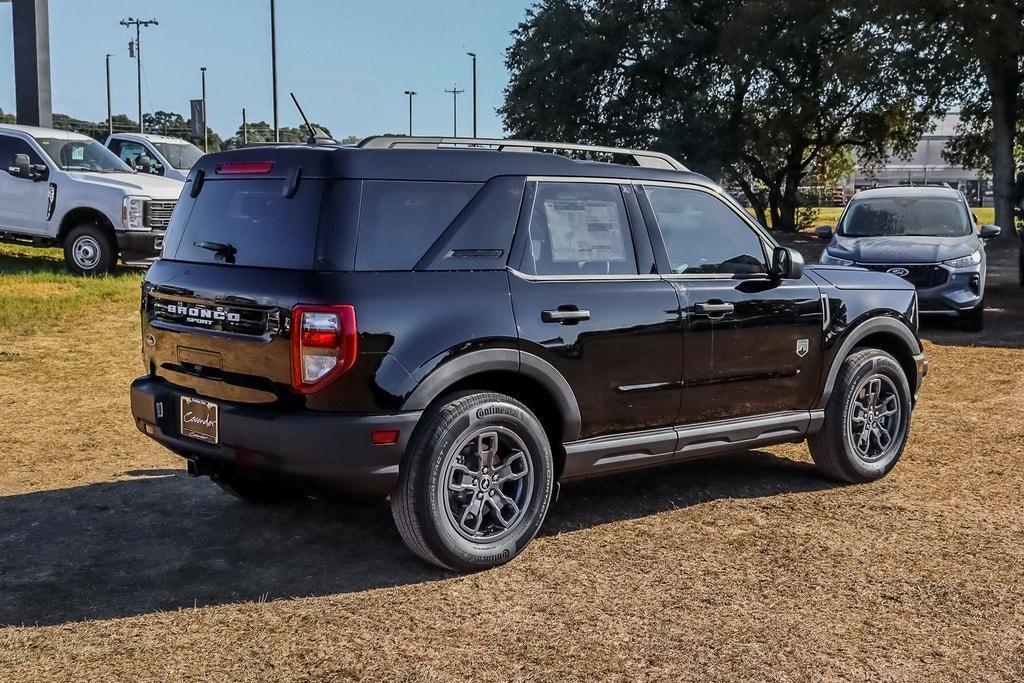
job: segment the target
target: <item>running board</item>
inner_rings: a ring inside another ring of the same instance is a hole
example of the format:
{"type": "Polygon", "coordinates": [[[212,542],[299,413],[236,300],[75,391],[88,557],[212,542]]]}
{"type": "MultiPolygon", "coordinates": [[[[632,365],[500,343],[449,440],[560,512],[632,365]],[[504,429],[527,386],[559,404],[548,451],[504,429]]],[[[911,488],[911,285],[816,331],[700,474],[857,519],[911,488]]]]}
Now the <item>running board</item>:
{"type": "Polygon", "coordinates": [[[561,481],[565,481],[720,454],[745,450],[779,443],[798,442],[819,429],[824,418],[824,410],[810,411],[794,411],[767,415],[682,426],[588,439],[565,444],[566,462],[561,481]]]}

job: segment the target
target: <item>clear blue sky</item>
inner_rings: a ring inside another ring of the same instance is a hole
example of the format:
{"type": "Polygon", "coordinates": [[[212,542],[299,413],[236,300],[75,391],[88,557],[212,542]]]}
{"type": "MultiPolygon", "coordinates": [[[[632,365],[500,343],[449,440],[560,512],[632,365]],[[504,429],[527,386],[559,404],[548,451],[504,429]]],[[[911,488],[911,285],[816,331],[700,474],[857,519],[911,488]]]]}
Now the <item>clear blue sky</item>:
{"type": "MultiPolygon", "coordinates": [[[[327,125],[336,136],[407,131],[406,89],[415,90],[415,134],[450,134],[452,129],[452,97],[442,92],[455,84],[468,91],[459,97],[459,134],[471,133],[471,66],[467,51],[478,53],[478,131],[481,136],[501,136],[503,126],[495,113],[508,77],[503,54],[511,39],[509,34],[524,17],[530,0],[277,0],[278,72],[281,125],[296,126],[300,120],[287,93],[294,90],[309,118],[327,125]]],[[[137,118],[135,62],[128,55],[129,30],[117,24],[123,17],[157,18],[161,25],[143,30],[143,110],[170,110],[188,116],[188,99],[200,97],[200,66],[206,66],[210,126],[222,135],[232,135],[239,126],[243,105],[250,121],[272,121],[269,26],[269,0],[104,0],[100,2],[49,0],[53,111],[96,122],[106,118],[104,54],[112,53],[113,111],[137,118]]],[[[15,110],[10,4],[0,2],[0,108],[9,113],[15,110]]]]}

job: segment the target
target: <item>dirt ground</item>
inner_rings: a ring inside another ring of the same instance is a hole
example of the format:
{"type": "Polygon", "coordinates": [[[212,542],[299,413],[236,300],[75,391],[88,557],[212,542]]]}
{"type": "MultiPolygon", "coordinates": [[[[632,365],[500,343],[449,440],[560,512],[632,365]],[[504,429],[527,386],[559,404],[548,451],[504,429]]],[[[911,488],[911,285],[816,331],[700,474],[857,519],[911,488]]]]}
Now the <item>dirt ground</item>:
{"type": "MultiPolygon", "coordinates": [[[[0,329],[0,680],[552,680],[1021,680],[1024,674],[1024,290],[1017,288],[1008,248],[994,258],[988,330],[979,335],[930,324],[923,331],[931,364],[903,461],[887,479],[870,485],[837,487],[814,473],[804,446],[785,446],[565,487],[538,538],[521,557],[500,569],[469,576],[451,576],[424,565],[402,546],[385,505],[358,507],[312,500],[282,508],[253,508],[223,494],[209,480],[186,478],[181,461],[136,433],[128,410],[127,385],[141,371],[134,304],[113,295],[53,328],[0,329]]],[[[17,259],[18,268],[46,270],[53,264],[17,259]]],[[[0,277],[0,296],[9,296],[20,284],[0,277]]],[[[821,245],[802,238],[795,242],[812,257],[821,245]]]]}

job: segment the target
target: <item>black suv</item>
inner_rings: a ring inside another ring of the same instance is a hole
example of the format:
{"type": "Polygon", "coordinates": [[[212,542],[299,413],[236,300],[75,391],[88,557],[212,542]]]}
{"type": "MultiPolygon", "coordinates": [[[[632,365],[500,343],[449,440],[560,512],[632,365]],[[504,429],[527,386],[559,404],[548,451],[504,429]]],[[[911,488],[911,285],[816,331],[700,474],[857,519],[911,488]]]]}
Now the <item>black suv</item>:
{"type": "Polygon", "coordinates": [[[917,335],[917,302],[913,285],[893,275],[845,267],[807,267],[797,252],[781,247],[716,185],[667,156],[650,152],[529,142],[372,137],[356,147],[302,145],[249,148],[204,156],[191,171],[169,226],[162,255],[142,283],[142,350],[147,373],[130,387],[137,428],[188,460],[189,473],[208,476],[243,499],[269,503],[312,493],[388,497],[396,524],[407,545],[424,560],[453,570],[485,569],[513,558],[537,533],[559,482],[805,439],[820,470],[839,481],[860,482],[881,478],[895,465],[907,441],[912,406],[927,367],[917,335]],[[599,159],[583,161],[540,150],[551,148],[599,159]]]}

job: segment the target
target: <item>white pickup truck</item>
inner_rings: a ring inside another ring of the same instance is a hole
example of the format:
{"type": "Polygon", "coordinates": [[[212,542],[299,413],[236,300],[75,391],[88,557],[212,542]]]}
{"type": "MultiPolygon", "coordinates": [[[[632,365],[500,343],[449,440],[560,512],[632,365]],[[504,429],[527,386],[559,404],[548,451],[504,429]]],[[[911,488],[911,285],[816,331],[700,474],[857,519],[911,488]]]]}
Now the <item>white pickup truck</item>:
{"type": "Polygon", "coordinates": [[[190,169],[203,154],[202,150],[186,140],[178,138],[160,135],[136,133],[114,133],[107,138],[104,145],[121,159],[138,171],[184,181],[190,169]]]}
{"type": "Polygon", "coordinates": [[[67,267],[74,273],[85,275],[103,274],[112,269],[120,256],[126,261],[156,257],[161,251],[164,233],[184,183],[179,180],[137,172],[96,140],[86,136],[66,131],[9,124],[1,124],[0,132],[0,241],[43,246],[63,246],[67,267]]]}

